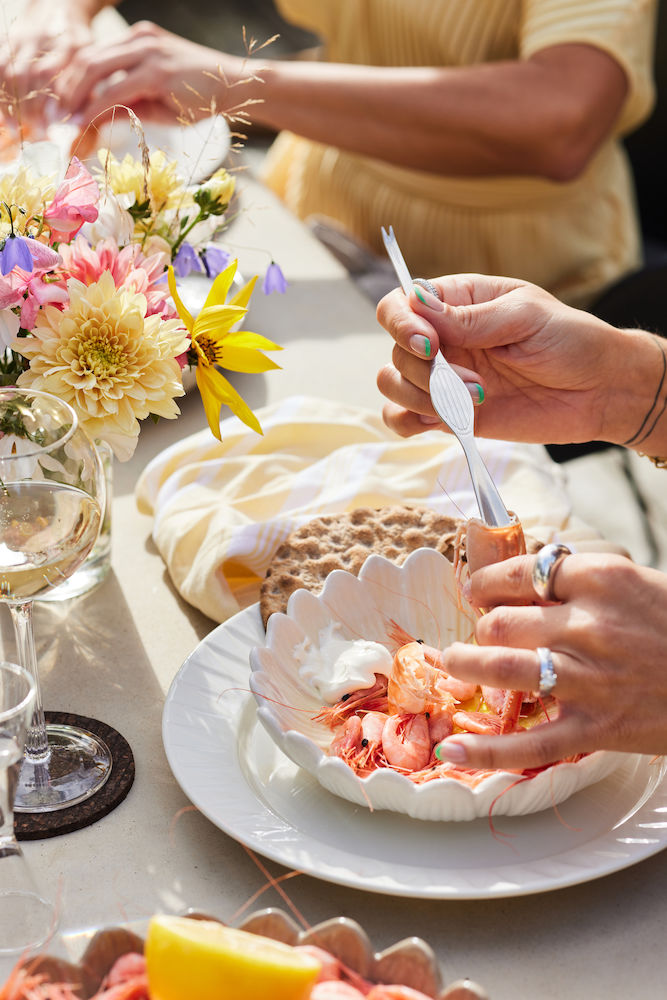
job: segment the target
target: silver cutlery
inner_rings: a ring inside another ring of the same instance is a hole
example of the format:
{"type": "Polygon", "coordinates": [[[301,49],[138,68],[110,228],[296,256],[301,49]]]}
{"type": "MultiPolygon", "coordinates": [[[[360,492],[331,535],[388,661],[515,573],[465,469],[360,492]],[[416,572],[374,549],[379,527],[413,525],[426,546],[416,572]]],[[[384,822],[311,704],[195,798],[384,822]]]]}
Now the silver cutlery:
{"type": "MultiPolygon", "coordinates": [[[[492,526],[502,526],[512,522],[496,486],[485,465],[476,445],[474,433],[474,407],[471,395],[462,380],[439,351],[432,362],[429,383],[431,399],[436,413],[447,425],[460,442],[467,461],[481,518],[486,523],[492,526]]],[[[404,292],[408,296],[415,283],[410,274],[391,226],[388,232],[382,226],[382,234],[385,247],[404,292]]]]}

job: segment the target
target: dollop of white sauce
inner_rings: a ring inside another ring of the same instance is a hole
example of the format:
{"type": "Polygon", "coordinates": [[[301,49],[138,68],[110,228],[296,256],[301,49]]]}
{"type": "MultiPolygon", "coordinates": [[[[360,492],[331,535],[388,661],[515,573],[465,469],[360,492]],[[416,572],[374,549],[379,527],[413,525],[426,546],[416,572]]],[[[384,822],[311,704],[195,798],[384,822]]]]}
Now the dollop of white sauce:
{"type": "Polygon", "coordinates": [[[333,704],[341,699],[347,692],[373,687],[376,673],[389,676],[393,662],[391,654],[381,643],[361,639],[349,640],[334,634],[340,627],[340,623],[332,623],[319,633],[317,648],[307,640],[295,648],[294,654],[298,664],[298,673],[303,682],[311,686],[325,704],[333,704]]]}

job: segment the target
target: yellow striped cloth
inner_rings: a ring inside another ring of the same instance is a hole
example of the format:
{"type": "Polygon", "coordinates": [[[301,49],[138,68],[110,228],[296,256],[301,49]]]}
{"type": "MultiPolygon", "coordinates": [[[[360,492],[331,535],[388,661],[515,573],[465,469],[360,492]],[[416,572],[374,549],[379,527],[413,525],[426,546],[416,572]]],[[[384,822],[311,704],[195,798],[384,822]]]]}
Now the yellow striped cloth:
{"type": "Polygon", "coordinates": [[[652,59],[657,0],[408,0],[277,0],[284,17],[321,35],[329,61],[361,65],[461,67],[526,58],[545,48],[563,44],[591,45],[608,53],[626,70],[629,94],[612,133],[582,175],[568,184],[524,176],[456,177],[402,168],[381,160],[355,155],[335,146],[311,142],[289,132],[282,132],[269,152],[262,178],[298,217],[323,216],[335,220],[355,238],[384,257],[379,229],[392,223],[413,273],[428,276],[468,271],[515,276],[538,284],[572,305],[585,306],[608,285],[640,264],[640,243],[630,168],[619,138],[647,118],[653,100],[652,59]]]}
{"type": "MultiPolygon", "coordinates": [[[[463,453],[457,441],[437,430],[403,441],[387,430],[378,415],[357,407],[303,397],[294,397],[256,412],[265,433],[259,437],[232,418],[222,422],[222,444],[205,430],[168,448],[149,463],[136,488],[139,509],[154,516],[153,537],[175,585],[185,600],[219,623],[258,599],[259,585],[278,546],[294,528],[318,515],[347,511],[360,506],[380,507],[400,503],[418,503],[453,516],[476,516],[476,506],[463,453]]],[[[573,517],[561,470],[540,446],[480,440],[480,449],[508,507],[518,514],[526,530],[546,542],[557,537],[579,547],[602,547],[596,534],[573,517]]]]}

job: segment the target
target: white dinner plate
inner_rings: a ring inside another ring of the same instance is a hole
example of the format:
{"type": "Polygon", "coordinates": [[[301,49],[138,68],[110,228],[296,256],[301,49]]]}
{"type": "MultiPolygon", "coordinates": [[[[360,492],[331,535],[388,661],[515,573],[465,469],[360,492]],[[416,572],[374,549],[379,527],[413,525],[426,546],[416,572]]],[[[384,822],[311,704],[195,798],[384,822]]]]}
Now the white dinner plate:
{"type": "Polygon", "coordinates": [[[527,816],[449,823],[418,821],[401,814],[369,810],[328,793],[320,784],[281,753],[258,721],[255,702],[248,688],[250,649],[265,639],[257,604],[214,629],[185,661],[169,689],[163,715],[163,742],[174,777],[193,804],[222,831],[266,857],[307,874],[353,888],[412,897],[440,899],[501,898],[540,892],[577,884],[626,868],[660,851],[667,843],[667,782],[663,782],[665,763],[634,754],[608,778],[582,790],[554,809],[527,816]]]}

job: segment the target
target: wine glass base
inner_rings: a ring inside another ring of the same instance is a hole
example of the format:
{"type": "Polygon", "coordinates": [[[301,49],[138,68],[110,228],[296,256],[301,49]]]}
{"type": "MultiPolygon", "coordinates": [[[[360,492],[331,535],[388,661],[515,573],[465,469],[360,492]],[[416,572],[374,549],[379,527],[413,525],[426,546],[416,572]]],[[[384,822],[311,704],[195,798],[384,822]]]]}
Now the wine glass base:
{"type": "Polygon", "coordinates": [[[105,742],[90,732],[68,725],[51,723],[47,725],[49,753],[45,761],[36,764],[26,758],[22,763],[13,811],[33,813],[49,812],[66,808],[88,799],[103,787],[110,775],[112,766],[112,756],[105,742]]]}

